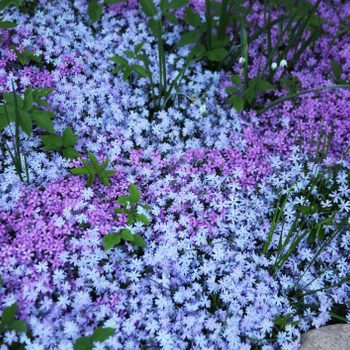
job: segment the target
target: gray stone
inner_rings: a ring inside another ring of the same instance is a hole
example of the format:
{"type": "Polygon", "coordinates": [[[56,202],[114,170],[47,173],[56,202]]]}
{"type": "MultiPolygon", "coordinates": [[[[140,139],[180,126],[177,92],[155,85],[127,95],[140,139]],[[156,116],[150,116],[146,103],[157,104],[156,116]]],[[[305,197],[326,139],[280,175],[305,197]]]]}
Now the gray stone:
{"type": "Polygon", "coordinates": [[[301,346],[300,350],[350,350],[350,324],[336,324],[312,330],[302,335],[301,340],[301,346]]]}

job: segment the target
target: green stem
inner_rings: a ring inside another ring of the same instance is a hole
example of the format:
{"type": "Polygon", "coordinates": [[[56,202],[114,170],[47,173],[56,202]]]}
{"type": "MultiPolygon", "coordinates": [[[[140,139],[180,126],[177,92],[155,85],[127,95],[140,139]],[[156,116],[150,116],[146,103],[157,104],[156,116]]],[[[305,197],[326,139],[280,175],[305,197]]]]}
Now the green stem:
{"type": "Polygon", "coordinates": [[[342,88],[350,88],[350,84],[340,84],[336,85],[333,85],[319,88],[302,91],[297,93],[282,97],[275,100],[270,104],[257,112],[257,115],[260,115],[264,113],[276,105],[285,101],[293,99],[306,94],[320,92],[324,91],[337,89],[342,88]]]}

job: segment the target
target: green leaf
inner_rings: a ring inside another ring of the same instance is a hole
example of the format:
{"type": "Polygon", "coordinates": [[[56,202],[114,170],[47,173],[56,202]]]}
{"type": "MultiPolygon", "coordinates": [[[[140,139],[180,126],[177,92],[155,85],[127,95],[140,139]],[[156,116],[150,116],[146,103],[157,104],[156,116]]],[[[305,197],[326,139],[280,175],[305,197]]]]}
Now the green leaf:
{"type": "Polygon", "coordinates": [[[82,337],[77,339],[74,345],[74,350],[92,350],[93,348],[91,337],[82,337]]]}
{"type": "Polygon", "coordinates": [[[71,147],[64,149],[62,152],[62,154],[65,158],[70,159],[75,159],[79,157],[80,155],[80,153],[72,147],[71,147]]]}
{"type": "Polygon", "coordinates": [[[111,328],[102,328],[100,327],[95,330],[91,337],[93,341],[102,342],[106,340],[115,333],[115,329],[111,328]]]}
{"type": "Polygon", "coordinates": [[[150,20],[149,18],[148,25],[149,27],[154,36],[159,37],[161,36],[161,26],[159,20],[156,20],[152,18],[150,20]]]}
{"type": "Polygon", "coordinates": [[[41,139],[45,147],[45,149],[50,151],[59,150],[62,146],[63,145],[62,140],[57,134],[54,134],[50,135],[45,135],[41,136],[41,139]]]}
{"type": "Polygon", "coordinates": [[[148,75],[146,71],[142,66],[138,65],[134,64],[136,65],[131,65],[131,69],[133,70],[140,75],[140,76],[145,78],[149,76],[148,75]]]}
{"type": "Polygon", "coordinates": [[[182,46],[192,44],[194,44],[198,42],[201,36],[201,33],[197,31],[191,31],[182,35],[180,39],[177,44],[177,46],[182,46]]]}
{"type": "Polygon", "coordinates": [[[25,112],[26,111],[21,111],[20,113],[19,124],[25,133],[29,136],[31,136],[32,130],[32,119],[29,113],[25,112]]]}
{"type": "Polygon", "coordinates": [[[25,111],[30,111],[32,109],[33,101],[34,103],[33,96],[33,92],[31,87],[30,87],[25,90],[24,95],[23,106],[22,106],[25,111]]]}
{"type": "Polygon", "coordinates": [[[343,72],[342,68],[340,64],[334,60],[332,60],[331,63],[332,68],[334,76],[336,80],[340,80],[341,78],[342,72],[343,72]]]}
{"type": "Polygon", "coordinates": [[[14,22],[6,21],[0,21],[0,28],[3,29],[9,29],[14,28],[18,25],[14,22]]]}
{"type": "Polygon", "coordinates": [[[9,325],[8,330],[10,331],[14,331],[24,333],[28,332],[27,331],[27,327],[24,321],[22,320],[15,320],[9,325]]]}
{"type": "Polygon", "coordinates": [[[228,100],[228,102],[232,104],[235,109],[238,113],[242,111],[244,107],[244,100],[240,97],[236,95],[232,95],[228,100]]]}
{"type": "Polygon", "coordinates": [[[133,245],[138,247],[145,248],[147,247],[147,245],[143,238],[138,234],[135,234],[134,237],[134,241],[132,243],[133,245]]]}
{"type": "Polygon", "coordinates": [[[118,65],[126,66],[128,65],[128,61],[122,57],[118,55],[116,55],[110,58],[111,61],[120,64],[118,65]]]}
{"type": "Polygon", "coordinates": [[[139,0],[141,7],[143,11],[146,15],[146,16],[151,17],[155,17],[157,14],[157,10],[153,2],[153,0],[139,0]]]}
{"type": "Polygon", "coordinates": [[[188,0],[175,0],[171,1],[161,1],[161,8],[164,12],[165,11],[172,9],[179,9],[184,6],[188,3],[188,0]]]}
{"type": "Polygon", "coordinates": [[[41,89],[37,89],[33,90],[33,95],[35,103],[38,99],[45,97],[53,92],[53,89],[51,88],[39,88],[41,89]]]}
{"type": "Polygon", "coordinates": [[[10,325],[14,320],[16,314],[18,310],[18,308],[17,303],[15,303],[10,306],[5,308],[3,311],[1,319],[3,325],[10,325]]]}
{"type": "Polygon", "coordinates": [[[104,250],[108,250],[111,249],[120,244],[121,240],[121,236],[113,233],[111,234],[105,235],[103,239],[104,243],[104,250]]]}
{"type": "Polygon", "coordinates": [[[134,241],[134,236],[129,229],[122,229],[120,232],[120,236],[123,240],[130,241],[130,242],[134,241]]]}
{"type": "Polygon", "coordinates": [[[127,206],[130,201],[130,200],[129,196],[123,195],[121,196],[119,196],[117,200],[117,203],[124,206],[127,206]]]}
{"type": "Polygon", "coordinates": [[[129,187],[130,202],[133,204],[138,202],[140,199],[140,192],[137,187],[133,184],[130,184],[129,187]]]}
{"type": "Polygon", "coordinates": [[[201,18],[199,14],[195,12],[190,8],[187,8],[185,12],[184,19],[187,24],[192,26],[194,27],[198,27],[201,23],[201,18]]]}
{"type": "Polygon", "coordinates": [[[34,113],[33,119],[38,127],[50,133],[55,133],[54,127],[52,122],[50,118],[47,113],[44,112],[46,111],[41,111],[44,113],[36,112],[34,113]]]}
{"type": "Polygon", "coordinates": [[[70,169],[70,172],[74,175],[86,175],[90,173],[88,169],[84,167],[80,167],[78,168],[74,168],[70,169]]]}
{"type": "Polygon", "coordinates": [[[138,221],[146,225],[149,225],[150,223],[150,221],[146,215],[142,214],[137,214],[136,217],[136,221],[138,221]]]}
{"type": "Polygon", "coordinates": [[[228,52],[227,51],[224,47],[220,47],[209,51],[207,51],[207,55],[209,60],[211,61],[220,62],[225,58],[228,52]]]}
{"type": "Polygon", "coordinates": [[[76,143],[79,137],[75,135],[71,127],[69,125],[64,131],[62,137],[62,142],[64,147],[73,147],[76,143]]]}
{"type": "Polygon", "coordinates": [[[98,2],[97,0],[91,0],[88,9],[88,13],[89,17],[94,24],[96,22],[101,18],[102,14],[102,7],[98,2]]]}
{"type": "Polygon", "coordinates": [[[96,157],[93,153],[89,152],[88,151],[88,155],[91,163],[96,173],[99,173],[100,170],[97,158],[96,157]]]}
{"type": "Polygon", "coordinates": [[[241,79],[239,75],[232,75],[231,80],[231,81],[237,85],[240,85],[241,83],[241,79]]]}

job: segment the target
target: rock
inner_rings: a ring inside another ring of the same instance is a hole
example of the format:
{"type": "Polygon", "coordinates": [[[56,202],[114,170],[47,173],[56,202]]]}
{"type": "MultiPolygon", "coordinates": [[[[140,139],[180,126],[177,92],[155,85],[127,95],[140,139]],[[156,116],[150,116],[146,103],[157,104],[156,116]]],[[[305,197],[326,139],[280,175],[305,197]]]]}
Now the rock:
{"type": "Polygon", "coordinates": [[[336,324],[312,330],[302,335],[301,340],[301,346],[300,350],[350,350],[350,324],[336,324]]]}

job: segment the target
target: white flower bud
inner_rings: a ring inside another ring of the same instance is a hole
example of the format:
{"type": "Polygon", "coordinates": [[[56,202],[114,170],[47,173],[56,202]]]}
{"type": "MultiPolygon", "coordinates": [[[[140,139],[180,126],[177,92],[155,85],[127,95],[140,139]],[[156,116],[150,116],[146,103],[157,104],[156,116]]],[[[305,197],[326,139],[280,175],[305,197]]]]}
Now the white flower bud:
{"type": "Polygon", "coordinates": [[[277,63],[275,62],[274,61],[271,65],[271,69],[274,70],[278,69],[277,68],[277,63]]]}
{"type": "Polygon", "coordinates": [[[245,58],[244,57],[240,57],[239,60],[240,65],[241,64],[245,63],[245,58]]]}
{"type": "Polygon", "coordinates": [[[283,58],[280,62],[279,66],[282,68],[287,67],[287,61],[284,59],[283,58]]]}

